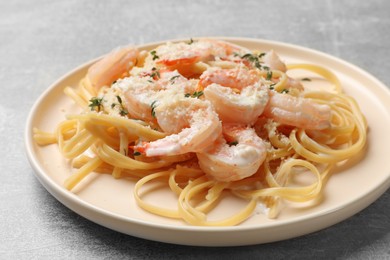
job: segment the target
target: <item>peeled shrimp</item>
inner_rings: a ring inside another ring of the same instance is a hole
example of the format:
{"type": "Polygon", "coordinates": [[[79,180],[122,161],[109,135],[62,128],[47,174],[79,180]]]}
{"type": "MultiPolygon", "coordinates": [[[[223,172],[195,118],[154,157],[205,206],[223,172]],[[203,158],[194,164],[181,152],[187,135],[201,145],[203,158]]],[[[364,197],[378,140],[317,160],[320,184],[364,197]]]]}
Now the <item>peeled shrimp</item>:
{"type": "Polygon", "coordinates": [[[132,46],[128,46],[116,49],[115,49],[100,60],[91,66],[88,71],[87,76],[92,86],[95,90],[99,90],[103,86],[109,86],[116,80],[131,69],[136,63],[139,54],[139,50],[132,46]]]}
{"type": "Polygon", "coordinates": [[[266,89],[255,86],[249,86],[243,89],[241,92],[237,93],[232,89],[216,84],[211,84],[203,91],[206,99],[212,103],[222,122],[227,123],[253,124],[263,112],[269,98],[268,92],[266,89]]]}
{"type": "Polygon", "coordinates": [[[253,124],[262,113],[268,101],[268,90],[260,85],[259,76],[255,70],[247,70],[246,68],[238,67],[240,68],[228,69],[214,69],[205,71],[200,78],[200,86],[205,87],[204,92],[205,98],[212,103],[221,120],[226,123],[253,124]]]}
{"type": "Polygon", "coordinates": [[[286,94],[281,94],[270,90],[270,98],[263,114],[266,117],[271,118],[275,121],[284,124],[298,127],[306,129],[321,130],[330,127],[331,121],[331,110],[329,106],[315,103],[309,99],[307,99],[300,97],[296,97],[286,94]]]}
{"type": "Polygon", "coordinates": [[[224,124],[223,129],[224,138],[219,141],[218,145],[212,151],[204,153],[197,153],[200,168],[207,174],[217,180],[226,182],[239,180],[250,176],[257,172],[260,166],[265,160],[267,152],[264,142],[258,137],[253,128],[239,125],[224,124]]]}
{"type": "Polygon", "coordinates": [[[186,43],[182,42],[178,43],[169,43],[160,46],[156,48],[156,57],[158,57],[156,63],[161,65],[170,66],[174,66],[187,65],[195,63],[201,61],[207,61],[212,60],[216,57],[226,57],[232,54],[237,51],[241,50],[240,48],[229,43],[222,41],[213,40],[207,39],[201,39],[190,43],[186,43]]]}
{"type": "Polygon", "coordinates": [[[168,102],[162,101],[160,105],[155,108],[155,115],[158,123],[164,132],[171,134],[171,135],[153,142],[144,142],[136,146],[135,149],[149,156],[160,156],[184,154],[190,152],[201,152],[206,150],[213,146],[213,142],[221,135],[222,129],[221,123],[217,115],[208,101],[204,101],[196,98],[177,98],[168,102]]]}
{"type": "MultiPolygon", "coordinates": [[[[173,98],[177,95],[184,96],[185,93],[193,93],[196,89],[196,82],[187,79],[182,76],[176,71],[165,71],[163,72],[159,72],[159,77],[156,79],[152,79],[149,75],[141,76],[137,75],[128,77],[118,81],[113,87],[113,89],[121,89],[124,95],[124,100],[125,106],[131,116],[135,118],[148,121],[152,121],[154,118],[152,111],[161,101],[163,99],[168,97],[173,98]]],[[[150,71],[149,74],[154,73],[150,71]]]]}

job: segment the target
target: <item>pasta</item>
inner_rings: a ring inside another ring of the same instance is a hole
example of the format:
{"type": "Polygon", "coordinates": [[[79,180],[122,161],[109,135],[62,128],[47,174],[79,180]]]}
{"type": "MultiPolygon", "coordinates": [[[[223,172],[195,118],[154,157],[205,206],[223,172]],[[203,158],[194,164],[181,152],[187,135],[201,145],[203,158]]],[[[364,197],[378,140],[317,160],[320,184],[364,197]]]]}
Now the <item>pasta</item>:
{"type": "Polygon", "coordinates": [[[344,93],[341,85],[336,76],[326,68],[311,64],[284,64],[272,49],[266,52],[252,51],[226,42],[207,39],[195,41],[163,44],[152,50],[140,50],[131,46],[115,50],[93,65],[77,87],[67,87],[64,92],[81,108],[81,113],[68,115],[52,134],[34,128],[34,140],[40,145],[56,144],[64,158],[71,160],[75,170],[64,183],[65,189],[72,190],[91,172],[110,173],[115,178],[130,178],[135,180],[134,197],[139,207],[151,213],[164,217],[182,220],[191,225],[208,226],[227,226],[238,225],[251,217],[259,204],[265,205],[267,217],[276,218],[279,213],[280,205],[286,201],[305,202],[314,200],[320,196],[333,169],[337,164],[352,158],[365,149],[367,124],[355,100],[344,93]],[[177,198],[177,209],[165,208],[144,200],[144,186],[151,182],[157,182],[168,187],[177,198]],[[247,205],[224,219],[210,220],[207,214],[217,207],[227,194],[245,201],[247,205]],[[329,82],[334,87],[326,89],[317,89],[314,82],[310,88],[301,80],[291,78],[288,73],[297,69],[313,72],[329,82]],[[310,174],[315,181],[306,185],[295,185],[292,180],[297,173],[310,174]]]}

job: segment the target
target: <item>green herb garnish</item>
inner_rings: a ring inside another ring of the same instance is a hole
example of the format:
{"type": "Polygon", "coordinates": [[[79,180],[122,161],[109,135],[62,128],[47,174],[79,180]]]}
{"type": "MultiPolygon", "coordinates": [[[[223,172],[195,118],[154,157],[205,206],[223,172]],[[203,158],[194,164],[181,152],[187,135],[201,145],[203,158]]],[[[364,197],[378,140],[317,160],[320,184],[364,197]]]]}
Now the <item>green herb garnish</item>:
{"type": "Polygon", "coordinates": [[[156,104],[157,100],[154,101],[150,104],[152,105],[150,105],[152,109],[151,112],[152,117],[154,117],[155,119],[156,115],[155,117],[155,112],[156,104]]]}
{"type": "Polygon", "coordinates": [[[266,76],[266,80],[271,80],[272,78],[272,71],[268,71],[266,76]]]}
{"type": "Polygon", "coordinates": [[[301,81],[311,81],[311,79],[309,78],[302,78],[301,81]]]}
{"type": "MultiPolygon", "coordinates": [[[[118,94],[116,97],[120,106],[120,112],[119,112],[121,116],[125,116],[128,115],[128,111],[127,110],[123,105],[121,97],[118,94]]],[[[115,105],[116,104],[112,104],[111,107],[113,108],[115,105]]]]}
{"type": "Polygon", "coordinates": [[[121,109],[119,113],[120,113],[121,116],[125,116],[128,115],[128,111],[125,109],[121,109]]]}
{"type": "Polygon", "coordinates": [[[174,83],[176,79],[180,77],[180,75],[176,75],[176,76],[171,77],[169,81],[171,82],[172,85],[174,83]]]}
{"type": "Polygon", "coordinates": [[[191,93],[186,93],[185,96],[186,97],[198,98],[202,96],[204,94],[203,91],[195,91],[194,93],[190,94],[191,93]]]}
{"type": "Polygon", "coordinates": [[[190,45],[194,43],[193,39],[191,37],[190,40],[188,43],[190,45]]]}
{"type": "MultiPolygon", "coordinates": [[[[265,53],[261,53],[258,55],[253,54],[251,53],[247,53],[240,57],[247,60],[252,63],[255,67],[261,70],[261,69],[265,67],[262,67],[260,59],[265,55],[265,53]]],[[[270,69],[267,67],[266,67],[266,68],[270,69]]]]}
{"type": "Polygon", "coordinates": [[[280,92],[282,93],[286,93],[286,94],[290,91],[288,89],[284,89],[280,92]]]}
{"type": "Polygon", "coordinates": [[[238,143],[238,141],[231,141],[233,142],[229,142],[228,145],[231,146],[236,146],[238,143]]]}
{"type": "Polygon", "coordinates": [[[151,72],[150,77],[154,78],[155,77],[160,78],[160,74],[158,70],[154,67],[152,69],[152,74],[151,72]]]}
{"type": "Polygon", "coordinates": [[[116,97],[120,105],[121,104],[122,106],[122,100],[120,96],[118,94],[116,97]]]}
{"type": "Polygon", "coordinates": [[[151,51],[150,54],[154,57],[151,59],[155,60],[160,58],[159,57],[156,53],[156,50],[151,51]]]}
{"type": "Polygon", "coordinates": [[[89,100],[90,103],[89,106],[91,108],[91,112],[92,111],[96,110],[94,111],[100,112],[103,108],[102,101],[103,103],[103,98],[94,97],[89,100]]]}
{"type": "Polygon", "coordinates": [[[140,156],[141,154],[141,153],[137,151],[133,153],[133,156],[140,156]]]}

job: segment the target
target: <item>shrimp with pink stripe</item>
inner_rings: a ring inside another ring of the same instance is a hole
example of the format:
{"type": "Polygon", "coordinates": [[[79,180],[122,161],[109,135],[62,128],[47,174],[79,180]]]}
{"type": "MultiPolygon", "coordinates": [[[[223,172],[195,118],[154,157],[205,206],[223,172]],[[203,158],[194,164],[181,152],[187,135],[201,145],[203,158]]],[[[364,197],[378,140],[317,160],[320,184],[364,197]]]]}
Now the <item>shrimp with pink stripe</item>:
{"type": "Polygon", "coordinates": [[[253,124],[262,113],[269,99],[268,89],[262,86],[257,70],[249,70],[245,67],[241,66],[233,69],[211,69],[204,72],[200,78],[200,84],[204,89],[203,91],[206,99],[212,103],[221,120],[227,123],[249,124],[253,124]]]}
{"type": "Polygon", "coordinates": [[[151,142],[142,142],[134,148],[147,156],[158,156],[177,155],[192,152],[201,152],[206,151],[214,145],[214,141],[221,136],[222,128],[220,120],[209,102],[195,98],[182,98],[176,97],[168,102],[162,101],[154,110],[155,116],[159,125],[165,133],[170,134],[164,138],[151,142]]]}
{"type": "Polygon", "coordinates": [[[149,121],[153,121],[155,116],[152,110],[164,99],[174,98],[176,96],[184,97],[185,93],[193,93],[197,88],[197,81],[192,80],[188,80],[176,71],[163,71],[155,69],[148,72],[144,75],[137,75],[128,77],[115,83],[112,88],[115,89],[120,88],[124,96],[124,102],[129,114],[138,119],[149,121]]]}
{"type": "Polygon", "coordinates": [[[231,124],[223,124],[223,137],[220,138],[212,151],[197,153],[200,168],[212,178],[222,182],[236,181],[251,176],[258,171],[259,167],[265,160],[267,153],[266,145],[256,133],[254,129],[248,126],[231,124]]]}

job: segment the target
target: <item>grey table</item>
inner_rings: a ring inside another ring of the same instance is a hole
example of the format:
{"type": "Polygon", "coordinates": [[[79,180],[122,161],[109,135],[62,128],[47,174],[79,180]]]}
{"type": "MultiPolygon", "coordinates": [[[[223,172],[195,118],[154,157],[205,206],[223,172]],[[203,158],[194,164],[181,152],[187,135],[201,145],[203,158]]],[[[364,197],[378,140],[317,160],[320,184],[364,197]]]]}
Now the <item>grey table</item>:
{"type": "Polygon", "coordinates": [[[1,136],[0,163],[1,167],[0,196],[0,259],[84,259],[163,258],[167,259],[186,258],[256,258],[275,259],[287,257],[293,259],[315,258],[334,259],[390,259],[390,190],[369,207],[347,220],[321,231],[290,240],[260,245],[226,248],[204,248],[174,245],[145,240],[121,234],[97,225],[77,215],[55,200],[41,185],[35,177],[24,153],[23,136],[26,117],[33,103],[44,90],[58,78],[78,65],[103,54],[115,47],[129,43],[138,44],[176,38],[186,38],[202,36],[231,36],[259,38],[285,42],[316,49],[346,60],[366,70],[390,87],[389,59],[390,55],[390,1],[384,0],[363,1],[341,0],[313,1],[309,0],[247,1],[189,1],[149,1],[95,1],[1,0],[0,5],[0,122],[1,136]]]}

